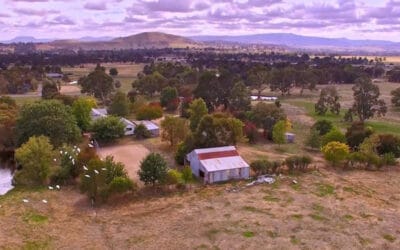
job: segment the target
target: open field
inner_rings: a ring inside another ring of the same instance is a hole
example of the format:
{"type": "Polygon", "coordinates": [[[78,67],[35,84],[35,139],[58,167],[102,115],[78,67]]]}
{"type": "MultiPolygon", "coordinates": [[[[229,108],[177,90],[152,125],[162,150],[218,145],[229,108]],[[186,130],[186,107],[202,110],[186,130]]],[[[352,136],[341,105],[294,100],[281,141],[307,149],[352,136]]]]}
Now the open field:
{"type": "MultiPolygon", "coordinates": [[[[131,88],[131,84],[136,78],[138,73],[142,71],[144,64],[122,63],[105,63],[101,65],[106,68],[106,72],[108,73],[110,68],[116,68],[118,71],[118,75],[113,79],[121,81],[121,91],[128,92],[131,88]]],[[[71,81],[78,80],[79,78],[89,74],[96,66],[96,64],[85,64],[84,67],[62,67],[62,71],[67,74],[70,74],[69,77],[71,81]]]]}
{"type": "Polygon", "coordinates": [[[131,143],[129,144],[118,145],[112,146],[102,147],[98,152],[101,157],[104,158],[109,155],[113,156],[115,161],[120,162],[124,164],[130,178],[132,178],[135,182],[139,182],[139,178],[137,172],[140,166],[140,162],[151,152],[147,148],[140,144],[135,144],[131,143]]]}
{"type": "Polygon", "coordinates": [[[30,249],[157,249],[196,249],[369,249],[397,249],[399,245],[400,233],[398,226],[400,222],[400,191],[394,187],[400,186],[400,168],[395,169],[378,172],[355,171],[345,172],[328,169],[323,169],[299,176],[283,176],[273,185],[263,185],[247,188],[238,192],[227,192],[233,186],[243,186],[244,183],[223,184],[159,198],[134,198],[123,203],[117,201],[96,209],[91,209],[86,199],[75,190],[63,187],[61,191],[51,191],[47,190],[27,191],[15,190],[0,199],[0,248],[9,249],[21,248],[30,249]],[[42,198],[48,200],[48,204],[41,203],[42,198]],[[22,203],[23,198],[29,199],[29,203],[22,203]],[[293,179],[297,180],[299,184],[292,184],[293,179]]]}

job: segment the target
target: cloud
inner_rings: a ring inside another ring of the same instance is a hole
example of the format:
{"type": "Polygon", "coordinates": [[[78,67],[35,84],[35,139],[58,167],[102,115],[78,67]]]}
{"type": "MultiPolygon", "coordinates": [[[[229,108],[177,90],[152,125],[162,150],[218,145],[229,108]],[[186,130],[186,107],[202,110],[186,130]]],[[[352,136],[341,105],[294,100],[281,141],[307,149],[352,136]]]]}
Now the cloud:
{"type": "Polygon", "coordinates": [[[14,9],[14,11],[16,14],[31,16],[44,16],[52,14],[56,14],[60,13],[59,11],[55,10],[47,10],[43,9],[39,10],[37,9],[22,8],[18,8],[14,9]]]}
{"type": "Polygon", "coordinates": [[[84,8],[90,10],[94,10],[99,11],[108,9],[107,8],[107,6],[105,2],[87,2],[84,6],[84,8]]]}
{"type": "Polygon", "coordinates": [[[73,20],[65,16],[58,16],[52,19],[52,20],[48,22],[49,24],[58,25],[72,25],[77,24],[73,20]]]}

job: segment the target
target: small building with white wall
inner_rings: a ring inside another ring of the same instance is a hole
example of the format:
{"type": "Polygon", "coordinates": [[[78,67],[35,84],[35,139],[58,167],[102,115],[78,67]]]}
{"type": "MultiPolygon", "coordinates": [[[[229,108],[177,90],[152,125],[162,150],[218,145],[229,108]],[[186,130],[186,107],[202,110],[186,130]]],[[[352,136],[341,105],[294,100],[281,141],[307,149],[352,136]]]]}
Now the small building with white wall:
{"type": "Polygon", "coordinates": [[[190,166],[193,174],[204,181],[204,183],[212,183],[231,180],[234,179],[246,179],[250,177],[250,169],[249,165],[238,153],[234,146],[224,146],[226,147],[221,147],[198,149],[193,150],[192,152],[186,155],[186,160],[190,166]]]}
{"type": "MultiPolygon", "coordinates": [[[[121,117],[120,120],[125,126],[124,133],[126,135],[133,135],[136,126],[135,123],[134,123],[127,119],[121,117]]],[[[91,117],[92,121],[94,121],[100,118],[109,116],[108,115],[108,113],[106,109],[98,109],[92,108],[91,113],[91,117]]]]}

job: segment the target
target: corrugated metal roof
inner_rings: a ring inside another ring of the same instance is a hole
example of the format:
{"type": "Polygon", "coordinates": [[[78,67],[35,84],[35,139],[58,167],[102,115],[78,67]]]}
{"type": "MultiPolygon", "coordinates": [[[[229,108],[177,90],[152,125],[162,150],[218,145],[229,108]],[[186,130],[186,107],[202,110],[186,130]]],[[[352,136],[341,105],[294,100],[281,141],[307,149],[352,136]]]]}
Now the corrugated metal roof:
{"type": "Polygon", "coordinates": [[[132,122],[125,118],[120,118],[121,122],[123,122],[125,126],[131,126],[136,127],[136,125],[132,122]]]}
{"type": "Polygon", "coordinates": [[[94,115],[101,116],[106,116],[107,114],[107,110],[105,109],[98,109],[92,108],[91,112],[93,116],[94,115]]]}
{"type": "Polygon", "coordinates": [[[239,156],[238,152],[235,150],[230,150],[228,151],[211,152],[203,153],[198,154],[198,156],[199,160],[203,160],[215,158],[221,158],[226,157],[239,156]]]}
{"type": "Polygon", "coordinates": [[[215,158],[203,160],[199,160],[203,166],[207,171],[207,172],[211,172],[227,170],[241,168],[245,168],[250,166],[239,156],[233,156],[231,157],[215,158]]]}
{"type": "Polygon", "coordinates": [[[207,153],[215,152],[232,151],[236,151],[236,148],[233,146],[224,146],[222,147],[207,148],[199,149],[195,149],[194,151],[198,156],[198,154],[207,153]]]}
{"type": "Polygon", "coordinates": [[[137,125],[142,124],[149,130],[156,130],[160,128],[157,125],[150,121],[146,120],[142,120],[140,121],[135,121],[133,122],[137,125]]]}

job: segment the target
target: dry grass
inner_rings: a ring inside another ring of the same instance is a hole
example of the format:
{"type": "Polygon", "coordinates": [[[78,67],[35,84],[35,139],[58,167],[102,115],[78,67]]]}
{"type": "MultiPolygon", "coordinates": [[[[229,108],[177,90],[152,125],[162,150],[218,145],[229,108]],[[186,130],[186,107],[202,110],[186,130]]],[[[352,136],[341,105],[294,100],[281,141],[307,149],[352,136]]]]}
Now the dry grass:
{"type": "Polygon", "coordinates": [[[244,185],[244,183],[226,184],[196,189],[190,192],[157,198],[139,199],[124,203],[114,203],[95,209],[88,207],[86,198],[73,189],[64,188],[60,191],[41,190],[37,191],[13,191],[6,196],[0,198],[0,241],[3,248],[52,249],[56,248],[77,249],[160,249],[160,245],[164,249],[258,249],[262,248],[277,249],[397,249],[400,235],[398,228],[400,221],[400,192],[395,187],[400,185],[400,169],[381,172],[364,172],[358,171],[346,172],[322,169],[321,172],[315,172],[296,177],[301,188],[292,188],[291,177],[282,177],[277,185],[263,185],[247,188],[237,193],[224,191],[233,185],[244,185]],[[30,199],[29,203],[22,203],[23,198],[30,199]],[[42,203],[41,199],[47,199],[49,204],[42,203]]]}

